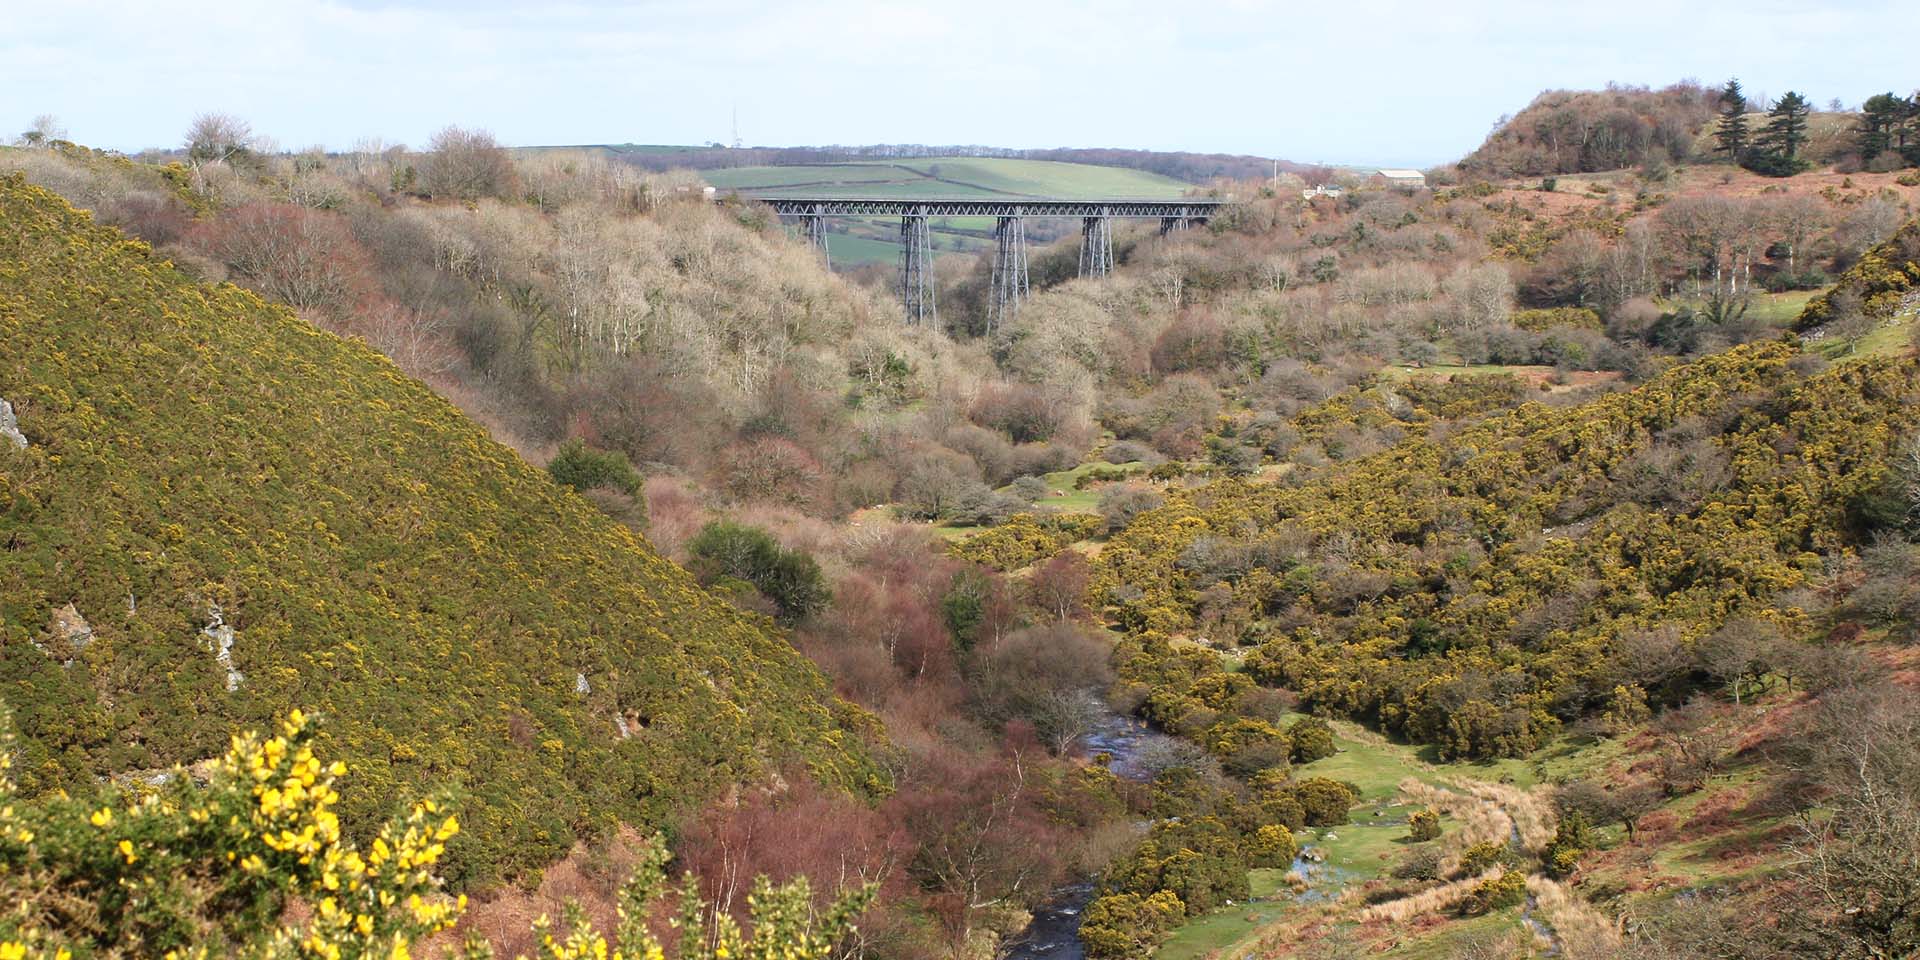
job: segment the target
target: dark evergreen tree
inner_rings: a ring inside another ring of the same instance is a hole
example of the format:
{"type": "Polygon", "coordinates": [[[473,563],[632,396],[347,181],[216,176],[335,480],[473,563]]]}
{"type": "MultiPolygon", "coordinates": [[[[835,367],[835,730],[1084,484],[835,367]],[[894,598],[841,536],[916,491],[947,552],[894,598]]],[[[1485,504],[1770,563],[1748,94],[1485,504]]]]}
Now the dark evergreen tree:
{"type": "Polygon", "coordinates": [[[1737,79],[1729,79],[1719,98],[1719,117],[1715,134],[1718,152],[1724,153],[1731,161],[1740,162],[1748,152],[1749,136],[1746,115],[1746,97],[1737,79]]]}
{"type": "Polygon", "coordinates": [[[1913,110],[1914,103],[1889,91],[1866,99],[1862,107],[1861,125],[1859,129],[1857,143],[1862,160],[1870,161],[1889,149],[1896,149],[1903,144],[1896,142],[1896,138],[1904,139],[1904,127],[1913,110]]]}
{"type": "Polygon", "coordinates": [[[1790,91],[1778,100],[1770,112],[1768,122],[1753,146],[1745,165],[1756,172],[1770,176],[1790,176],[1806,168],[1807,164],[1799,158],[1798,151],[1806,141],[1810,104],[1802,94],[1790,91]]]}

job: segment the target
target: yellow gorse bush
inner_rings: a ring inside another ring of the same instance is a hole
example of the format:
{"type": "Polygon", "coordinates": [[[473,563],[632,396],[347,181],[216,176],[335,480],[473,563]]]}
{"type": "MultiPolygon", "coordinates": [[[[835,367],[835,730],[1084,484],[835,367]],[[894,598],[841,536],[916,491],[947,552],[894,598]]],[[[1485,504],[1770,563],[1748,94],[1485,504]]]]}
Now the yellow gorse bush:
{"type": "Polygon", "coordinates": [[[120,953],[180,958],[221,955],[325,958],[406,957],[412,942],[453,925],[465,903],[442,893],[433,869],[460,828],[457,817],[428,799],[382,828],[365,853],[341,833],[336,784],[347,768],[315,756],[313,723],[296,709],[271,737],[239,734],[200,784],[176,769],[153,788],[83,799],[61,794],[33,801],[19,798],[11,774],[13,750],[9,731],[0,763],[0,898],[12,905],[0,919],[0,956],[79,956],[120,953]],[[305,924],[284,925],[278,921],[287,903],[296,899],[313,907],[305,924]]]}
{"type": "MultiPolygon", "coordinates": [[[[59,794],[33,801],[19,797],[11,774],[14,753],[10,724],[0,731],[0,903],[0,960],[130,955],[185,960],[226,957],[405,960],[425,938],[453,927],[466,907],[466,896],[448,896],[433,869],[461,830],[457,816],[436,800],[422,800],[384,826],[364,848],[343,836],[335,808],[346,767],[315,755],[312,719],[295,709],[270,737],[239,734],[199,783],[177,769],[156,789],[82,798],[59,794]],[[301,922],[287,921],[289,904],[307,905],[301,922]]],[[[811,960],[828,957],[874,896],[871,886],[850,892],[818,914],[805,877],[775,887],[762,876],[749,899],[752,936],[701,899],[690,875],[681,887],[679,960],[811,960]]],[[[618,930],[610,941],[571,906],[561,933],[544,916],[536,925],[540,960],[665,960],[665,950],[644,924],[651,903],[666,891],[667,847],[656,840],[621,892],[618,930]]],[[[470,957],[490,956],[486,944],[468,943],[463,952],[470,957]]]]}

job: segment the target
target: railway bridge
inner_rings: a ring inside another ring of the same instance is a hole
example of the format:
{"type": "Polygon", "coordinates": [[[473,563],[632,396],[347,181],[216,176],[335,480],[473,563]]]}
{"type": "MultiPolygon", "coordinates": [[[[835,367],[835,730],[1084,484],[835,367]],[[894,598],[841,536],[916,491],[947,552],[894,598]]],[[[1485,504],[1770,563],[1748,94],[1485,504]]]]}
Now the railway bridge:
{"type": "Polygon", "coordinates": [[[927,325],[937,324],[929,217],[988,216],[996,218],[989,323],[996,326],[1012,316],[1030,293],[1025,221],[1030,218],[1081,218],[1080,277],[1104,277],[1114,266],[1111,223],[1115,219],[1159,219],[1162,234],[1206,222],[1225,201],[1207,198],[1070,200],[1037,198],[938,199],[930,198],[817,198],[760,196],[748,198],[772,207],[783,219],[797,220],[809,242],[827,257],[827,217],[899,218],[902,255],[900,289],[910,322],[927,325]]]}

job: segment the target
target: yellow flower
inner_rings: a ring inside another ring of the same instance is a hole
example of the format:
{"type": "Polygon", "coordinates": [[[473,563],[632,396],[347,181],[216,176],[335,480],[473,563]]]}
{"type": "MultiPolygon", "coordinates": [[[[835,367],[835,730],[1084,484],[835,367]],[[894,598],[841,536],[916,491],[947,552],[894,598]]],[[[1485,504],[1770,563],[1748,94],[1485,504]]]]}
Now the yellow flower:
{"type": "MultiPolygon", "coordinates": [[[[111,809],[104,807],[90,815],[90,821],[95,827],[105,829],[112,825],[114,818],[111,809]]],[[[5,956],[0,956],[0,960],[6,960],[5,956]]]]}
{"type": "Polygon", "coordinates": [[[134,851],[134,848],[130,840],[122,839],[117,845],[119,851],[125,859],[126,863],[130,865],[134,863],[138,858],[134,851]]]}
{"type": "Polygon", "coordinates": [[[26,946],[22,943],[10,941],[0,944],[0,960],[22,960],[26,955],[26,946]]]}

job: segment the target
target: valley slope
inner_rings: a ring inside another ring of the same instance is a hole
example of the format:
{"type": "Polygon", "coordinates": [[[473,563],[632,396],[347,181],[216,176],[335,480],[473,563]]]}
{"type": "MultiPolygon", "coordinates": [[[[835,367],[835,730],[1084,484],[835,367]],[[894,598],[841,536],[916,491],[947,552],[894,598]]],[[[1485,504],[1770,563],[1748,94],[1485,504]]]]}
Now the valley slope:
{"type": "Polygon", "coordinates": [[[219,753],[230,728],[262,725],[294,703],[322,714],[326,752],[348,759],[362,788],[342,811],[350,829],[375,823],[401,798],[450,786],[470,825],[450,853],[449,878],[470,885],[537,868],[618,821],[657,824],[726,784],[790,766],[858,790],[882,787],[862,741],[873,729],[863,714],[833,698],[820,674],[766,621],[716,601],[639,537],[550,480],[374,350],[327,333],[237,287],[198,285],[148,251],[17,176],[0,180],[0,391],[15,408],[28,447],[0,442],[0,686],[22,738],[15,769],[29,792],[194,762],[219,753]]]}

